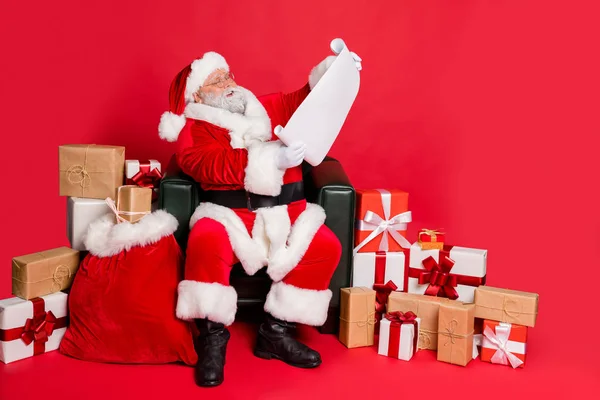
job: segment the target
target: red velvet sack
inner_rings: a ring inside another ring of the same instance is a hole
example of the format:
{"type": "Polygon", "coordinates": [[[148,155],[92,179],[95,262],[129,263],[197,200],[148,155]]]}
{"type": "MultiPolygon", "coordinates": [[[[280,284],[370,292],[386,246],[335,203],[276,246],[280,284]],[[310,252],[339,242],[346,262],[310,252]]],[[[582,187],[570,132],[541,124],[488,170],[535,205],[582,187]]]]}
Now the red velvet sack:
{"type": "Polygon", "coordinates": [[[188,322],[177,319],[175,314],[176,306],[177,286],[182,277],[182,253],[172,233],[177,229],[177,219],[160,209],[134,224],[127,222],[114,224],[114,217],[108,215],[90,225],[85,243],[90,252],[82,262],[74,280],[69,297],[70,324],[60,346],[61,353],[83,360],[116,363],[142,363],[155,364],[181,361],[192,366],[198,360],[193,346],[192,329],[188,322]]]}

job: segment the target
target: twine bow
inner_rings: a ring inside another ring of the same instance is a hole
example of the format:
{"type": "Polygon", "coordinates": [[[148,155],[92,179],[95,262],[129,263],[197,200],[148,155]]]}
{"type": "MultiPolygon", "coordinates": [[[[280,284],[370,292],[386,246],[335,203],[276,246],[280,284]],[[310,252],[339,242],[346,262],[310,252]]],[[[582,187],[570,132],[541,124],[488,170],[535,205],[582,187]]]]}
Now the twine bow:
{"type": "Polygon", "coordinates": [[[53,273],[52,280],[53,280],[52,287],[53,292],[61,290],[63,286],[65,280],[71,278],[71,271],[66,265],[62,264],[57,266],[53,273]]]}
{"type": "Polygon", "coordinates": [[[458,321],[454,319],[450,321],[450,322],[445,328],[445,332],[441,332],[441,334],[447,337],[447,339],[444,345],[446,346],[449,344],[454,345],[456,342],[456,338],[460,338],[464,336],[460,335],[459,335],[455,333],[456,330],[458,326],[458,321]]]}
{"type": "Polygon", "coordinates": [[[511,324],[500,324],[495,329],[496,333],[488,326],[486,326],[483,335],[496,351],[492,357],[490,362],[497,364],[510,365],[514,368],[516,368],[523,364],[523,361],[521,360],[508,350],[508,346],[511,329],[511,324]]]}
{"type": "Polygon", "coordinates": [[[82,189],[89,187],[91,183],[91,178],[86,168],[87,164],[88,153],[90,146],[87,146],[86,148],[83,165],[76,164],[69,167],[66,173],[68,182],[75,185],[80,185],[82,189]]]}

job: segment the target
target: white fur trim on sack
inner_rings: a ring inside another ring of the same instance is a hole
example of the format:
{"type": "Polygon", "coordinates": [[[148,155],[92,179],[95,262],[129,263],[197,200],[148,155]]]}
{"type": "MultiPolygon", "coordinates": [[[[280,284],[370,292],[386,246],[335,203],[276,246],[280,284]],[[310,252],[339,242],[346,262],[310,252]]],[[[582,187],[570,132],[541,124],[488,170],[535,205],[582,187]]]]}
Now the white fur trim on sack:
{"type": "Polygon", "coordinates": [[[233,323],[237,309],[237,294],[234,288],[230,286],[225,286],[218,283],[207,283],[188,280],[182,280],[178,286],[178,297],[176,309],[176,313],[177,317],[184,320],[201,319],[206,318],[213,322],[229,325],[233,323]]]}
{"type": "Polygon", "coordinates": [[[178,115],[171,112],[166,112],[161,115],[161,117],[158,130],[160,138],[167,141],[172,142],[176,141],[181,131],[186,123],[186,119],[184,115],[178,115]]]}
{"type": "Polygon", "coordinates": [[[163,210],[158,210],[146,216],[136,223],[122,222],[116,225],[113,214],[108,214],[90,224],[84,242],[87,249],[92,254],[99,257],[109,257],[137,246],[144,246],[157,242],[164,237],[171,235],[177,230],[178,222],[175,217],[163,210]]]}
{"type": "Polygon", "coordinates": [[[248,161],[245,170],[244,186],[247,191],[257,194],[271,196],[276,196],[280,194],[285,172],[277,167],[277,157],[280,150],[283,145],[281,141],[272,141],[268,142],[257,142],[249,146],[248,151],[248,161]]]}
{"type": "Polygon", "coordinates": [[[318,82],[322,77],[335,60],[337,56],[329,56],[312,69],[309,75],[309,86],[311,90],[315,87],[318,82]]]}
{"type": "Polygon", "coordinates": [[[228,130],[231,138],[231,146],[234,148],[245,148],[256,141],[268,141],[271,137],[271,121],[264,107],[252,92],[242,87],[237,87],[244,93],[246,100],[246,106],[244,114],[234,113],[228,110],[199,103],[192,102],[187,105],[184,113],[187,118],[204,121],[228,130]]]}
{"type": "Polygon", "coordinates": [[[203,57],[192,62],[191,66],[191,70],[187,78],[186,83],[185,98],[186,102],[194,102],[193,93],[195,92],[203,85],[209,75],[218,69],[229,71],[229,67],[224,57],[216,52],[208,52],[203,55],[203,57]]]}
{"type": "Polygon", "coordinates": [[[300,323],[313,326],[320,326],[324,324],[327,318],[329,304],[332,296],[331,290],[313,290],[300,288],[281,282],[277,282],[272,285],[267,297],[264,310],[279,319],[290,322],[300,323]]]}

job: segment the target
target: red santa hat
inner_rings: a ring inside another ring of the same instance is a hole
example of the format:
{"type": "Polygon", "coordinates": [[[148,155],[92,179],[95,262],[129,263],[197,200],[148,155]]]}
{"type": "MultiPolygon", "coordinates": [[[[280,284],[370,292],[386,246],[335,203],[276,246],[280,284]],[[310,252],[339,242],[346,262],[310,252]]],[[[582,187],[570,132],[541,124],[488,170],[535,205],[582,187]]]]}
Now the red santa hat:
{"type": "Polygon", "coordinates": [[[193,95],[203,84],[209,75],[218,69],[229,71],[229,67],[224,57],[215,52],[207,52],[199,59],[195,60],[178,73],[171,84],[169,92],[169,111],[162,114],[159,125],[159,136],[163,139],[171,142],[176,141],[179,134],[185,125],[187,119],[183,115],[186,105],[194,101],[193,95]]]}

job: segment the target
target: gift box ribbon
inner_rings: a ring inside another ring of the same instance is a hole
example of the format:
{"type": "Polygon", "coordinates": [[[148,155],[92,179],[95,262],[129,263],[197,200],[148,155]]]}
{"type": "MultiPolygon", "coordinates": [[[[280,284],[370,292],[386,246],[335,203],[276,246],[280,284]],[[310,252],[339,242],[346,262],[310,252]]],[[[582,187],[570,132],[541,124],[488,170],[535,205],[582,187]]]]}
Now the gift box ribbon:
{"type": "Polygon", "coordinates": [[[433,243],[439,241],[436,239],[438,239],[437,235],[439,235],[442,237],[439,239],[443,239],[443,237],[444,233],[437,230],[425,229],[421,229],[418,235],[418,241],[421,242],[422,240],[422,236],[426,236],[430,239],[429,241],[433,243]]]}
{"type": "Polygon", "coordinates": [[[386,313],[384,317],[390,321],[390,328],[389,339],[388,356],[398,358],[399,354],[401,330],[401,325],[406,324],[410,324],[414,326],[413,343],[413,353],[417,351],[418,337],[417,333],[418,331],[418,326],[417,315],[410,311],[405,313],[398,311],[386,313]]]}
{"type": "Polygon", "coordinates": [[[439,251],[439,264],[431,255],[423,260],[422,264],[425,269],[409,268],[408,273],[408,277],[413,278],[417,278],[420,285],[428,284],[424,294],[432,296],[445,297],[454,300],[458,299],[459,295],[455,288],[457,285],[478,286],[485,285],[485,277],[476,277],[449,273],[456,263],[449,257],[450,245],[439,251]]]}
{"type": "Polygon", "coordinates": [[[139,162],[139,171],[131,178],[131,182],[136,185],[141,187],[150,188],[156,188],[158,184],[163,177],[163,175],[157,168],[151,169],[151,164],[149,160],[145,162],[139,162]]]}
{"type": "Polygon", "coordinates": [[[379,247],[379,251],[389,251],[388,233],[401,247],[408,249],[411,245],[409,241],[396,231],[406,230],[408,223],[412,221],[411,211],[404,212],[391,217],[391,202],[392,196],[390,192],[382,189],[377,189],[381,194],[384,215],[383,217],[370,210],[367,211],[363,220],[356,221],[356,229],[364,231],[372,231],[365,239],[354,248],[355,255],[359,250],[376,237],[383,234],[379,247]]]}
{"type": "Polygon", "coordinates": [[[6,342],[21,339],[27,347],[33,343],[34,347],[34,355],[44,354],[45,350],[45,344],[56,329],[66,328],[68,322],[66,317],[56,318],[52,311],[45,311],[45,302],[43,298],[36,298],[29,300],[33,306],[33,318],[27,318],[24,326],[5,330],[0,329],[0,341],[6,342]]]}
{"type": "Polygon", "coordinates": [[[382,251],[377,251],[375,259],[375,272],[373,290],[376,290],[376,297],[375,320],[376,318],[375,332],[379,333],[379,324],[386,309],[389,296],[392,291],[396,291],[398,288],[396,284],[391,280],[384,284],[386,267],[387,253],[382,251]]]}
{"type": "Polygon", "coordinates": [[[512,353],[525,354],[525,343],[510,341],[509,340],[511,329],[511,324],[507,323],[501,323],[495,328],[495,332],[488,326],[485,327],[483,334],[483,340],[482,347],[493,349],[497,349],[490,361],[496,364],[510,365],[515,369],[524,363],[512,353]]]}

